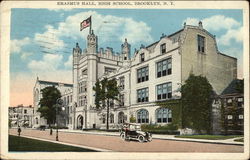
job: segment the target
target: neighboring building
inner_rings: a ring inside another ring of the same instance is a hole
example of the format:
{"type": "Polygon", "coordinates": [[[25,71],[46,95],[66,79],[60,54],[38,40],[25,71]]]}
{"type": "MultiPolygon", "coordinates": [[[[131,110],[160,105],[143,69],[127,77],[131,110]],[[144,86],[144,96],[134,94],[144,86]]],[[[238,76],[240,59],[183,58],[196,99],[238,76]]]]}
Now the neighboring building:
{"type": "Polygon", "coordinates": [[[105,77],[118,79],[117,80],[121,90],[120,99],[121,103],[114,102],[110,114],[110,128],[116,128],[119,124],[129,120],[131,116],[136,117],[136,123],[155,124],[168,124],[172,122],[172,110],[165,108],[163,109],[156,105],[156,102],[165,100],[178,99],[181,97],[179,89],[191,73],[204,76],[208,79],[216,94],[220,95],[233,79],[237,78],[237,59],[224,54],[218,51],[215,36],[204,30],[200,21],[198,26],[184,25],[184,28],[168,36],[163,35],[160,40],[146,47],[142,45],[140,49],[135,51],[133,58],[130,52],[131,47],[126,38],[121,47],[121,54],[114,53],[113,49],[109,47],[104,51],[103,47],[98,50],[98,44],[97,37],[92,31],[87,38],[87,47],[83,52],[77,43],[73,51],[73,103],[73,111],[70,115],[73,128],[104,128],[106,123],[106,110],[95,110],[95,94],[93,87],[98,79],[105,77]]]}
{"type": "Polygon", "coordinates": [[[41,80],[40,81],[38,77],[37,78],[35,85],[33,89],[34,113],[33,123],[33,127],[36,128],[42,125],[47,125],[47,120],[41,117],[40,118],[40,113],[37,111],[39,107],[40,107],[39,102],[42,97],[41,90],[49,86],[54,86],[61,92],[62,98],[67,100],[69,101],[64,101],[65,112],[61,112],[64,114],[59,114],[61,115],[57,117],[58,119],[58,125],[61,126],[67,126],[69,125],[68,116],[69,107],[72,102],[72,98],[68,98],[71,97],[72,97],[72,89],[73,85],[71,84],[56,82],[47,81],[41,80]]]}
{"type": "Polygon", "coordinates": [[[28,106],[19,105],[15,107],[9,107],[9,115],[10,127],[19,127],[17,126],[26,127],[32,127],[33,124],[32,123],[33,116],[34,112],[34,108],[30,105],[28,106]]]}
{"type": "Polygon", "coordinates": [[[244,134],[244,101],[243,84],[243,80],[234,79],[229,85],[222,93],[220,96],[221,104],[221,115],[222,129],[222,133],[229,134],[244,134]]]}

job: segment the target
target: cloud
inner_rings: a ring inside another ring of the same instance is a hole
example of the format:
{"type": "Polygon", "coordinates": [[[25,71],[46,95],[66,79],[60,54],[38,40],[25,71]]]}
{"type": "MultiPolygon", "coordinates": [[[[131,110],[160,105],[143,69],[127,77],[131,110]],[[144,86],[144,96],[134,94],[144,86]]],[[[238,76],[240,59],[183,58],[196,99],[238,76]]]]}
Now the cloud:
{"type": "Polygon", "coordinates": [[[242,42],[243,40],[243,27],[241,27],[237,29],[230,29],[226,32],[227,33],[218,38],[218,42],[219,44],[228,46],[230,45],[232,40],[236,41],[237,42],[242,42]]]}
{"type": "MultiPolygon", "coordinates": [[[[211,31],[226,31],[226,33],[222,35],[218,38],[218,44],[228,46],[230,45],[232,40],[234,40],[237,42],[242,42],[243,38],[243,28],[240,23],[234,19],[230,17],[226,17],[223,15],[215,15],[210,17],[202,19],[203,26],[206,30],[211,31]]],[[[187,25],[193,25],[197,26],[200,20],[196,18],[189,18],[191,17],[184,19],[183,24],[185,21],[187,25]]]]}
{"type": "Polygon", "coordinates": [[[190,17],[184,20],[183,23],[186,22],[187,25],[198,25],[198,22],[201,21],[202,21],[203,25],[204,28],[210,31],[218,31],[224,29],[228,29],[237,28],[241,26],[241,24],[237,21],[234,19],[230,17],[226,17],[223,15],[216,15],[206,18],[200,20],[196,18],[190,18],[190,17]]]}
{"type": "Polygon", "coordinates": [[[11,45],[10,52],[13,53],[20,53],[23,47],[26,45],[31,43],[31,39],[28,37],[26,37],[22,39],[17,40],[19,39],[17,39],[11,40],[11,45]]]}
{"type": "Polygon", "coordinates": [[[150,34],[151,28],[145,23],[141,21],[138,22],[131,18],[127,18],[109,15],[102,15],[96,12],[92,11],[87,11],[89,12],[83,12],[67,17],[65,21],[60,23],[59,23],[58,29],[52,28],[57,31],[57,32],[56,36],[60,37],[67,36],[65,37],[70,37],[74,39],[77,39],[82,38],[87,36],[89,28],[86,29],[81,32],[80,31],[80,22],[90,16],[92,16],[92,28],[99,37],[100,42],[98,43],[102,43],[108,41],[118,41],[123,42],[126,37],[130,43],[134,44],[138,42],[144,42],[148,43],[152,41],[153,39],[151,35],[150,34]]]}
{"type": "Polygon", "coordinates": [[[71,54],[68,59],[64,64],[65,68],[70,69],[72,69],[73,57],[71,54]]]}
{"type": "Polygon", "coordinates": [[[57,71],[57,70],[62,63],[63,56],[58,54],[46,54],[44,55],[42,60],[33,60],[28,64],[28,68],[32,70],[30,71],[53,71],[51,72],[57,71]]]}
{"type": "Polygon", "coordinates": [[[31,52],[21,52],[21,59],[23,60],[25,60],[30,56],[34,54],[31,52]]]}

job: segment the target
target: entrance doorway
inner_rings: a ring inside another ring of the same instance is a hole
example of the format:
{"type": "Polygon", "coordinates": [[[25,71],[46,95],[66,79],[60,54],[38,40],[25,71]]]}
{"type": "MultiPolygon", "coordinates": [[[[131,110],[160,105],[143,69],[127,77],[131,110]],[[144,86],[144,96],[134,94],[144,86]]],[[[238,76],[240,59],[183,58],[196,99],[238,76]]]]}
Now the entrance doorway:
{"type": "Polygon", "coordinates": [[[82,129],[83,127],[83,116],[81,115],[80,114],[77,118],[77,129],[82,129]]]}

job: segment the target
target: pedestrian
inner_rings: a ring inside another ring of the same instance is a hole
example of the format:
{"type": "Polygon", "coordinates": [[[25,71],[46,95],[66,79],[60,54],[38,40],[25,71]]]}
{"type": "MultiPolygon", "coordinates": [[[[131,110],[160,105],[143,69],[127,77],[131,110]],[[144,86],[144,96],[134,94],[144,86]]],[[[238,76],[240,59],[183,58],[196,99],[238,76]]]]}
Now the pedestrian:
{"type": "Polygon", "coordinates": [[[21,133],[21,129],[19,125],[18,127],[18,135],[19,137],[21,133]]]}

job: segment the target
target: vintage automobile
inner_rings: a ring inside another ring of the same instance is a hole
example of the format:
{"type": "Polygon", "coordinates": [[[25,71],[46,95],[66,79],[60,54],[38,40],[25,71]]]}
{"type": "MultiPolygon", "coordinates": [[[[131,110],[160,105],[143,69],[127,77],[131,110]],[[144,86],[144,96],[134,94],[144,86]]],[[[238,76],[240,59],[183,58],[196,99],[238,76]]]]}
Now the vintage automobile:
{"type": "Polygon", "coordinates": [[[140,142],[148,142],[152,141],[152,134],[148,132],[145,132],[141,130],[141,126],[140,124],[132,123],[124,123],[120,131],[120,137],[124,140],[138,140],[140,142]]]}

